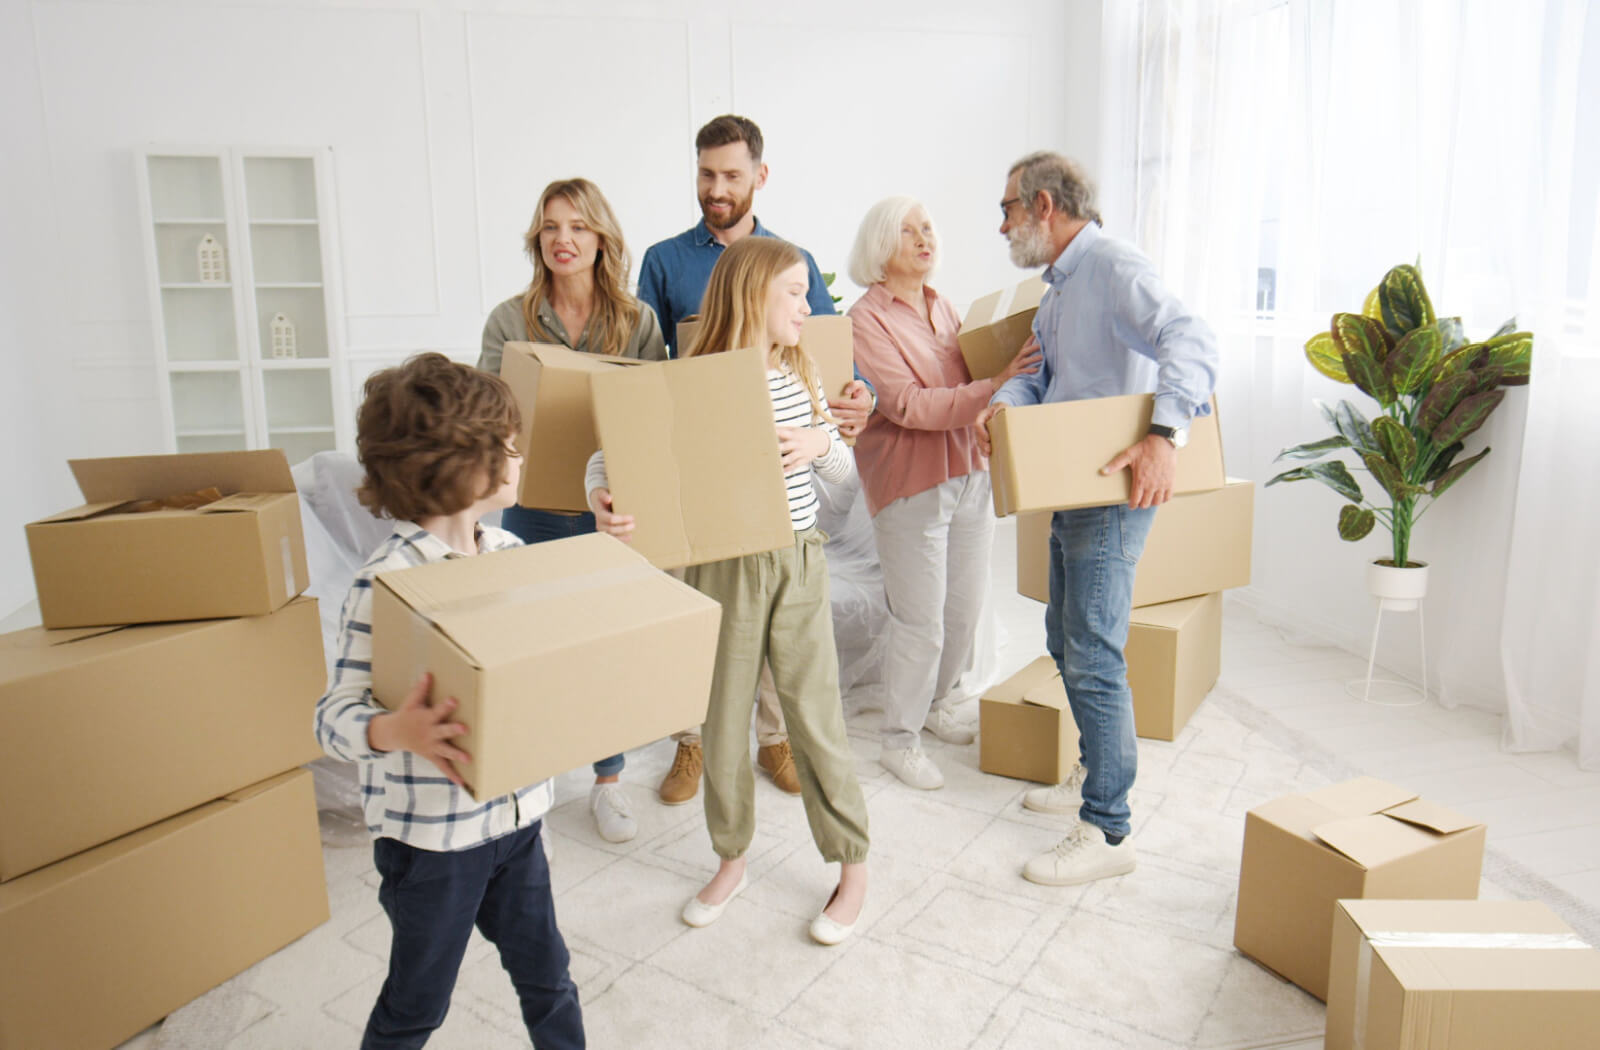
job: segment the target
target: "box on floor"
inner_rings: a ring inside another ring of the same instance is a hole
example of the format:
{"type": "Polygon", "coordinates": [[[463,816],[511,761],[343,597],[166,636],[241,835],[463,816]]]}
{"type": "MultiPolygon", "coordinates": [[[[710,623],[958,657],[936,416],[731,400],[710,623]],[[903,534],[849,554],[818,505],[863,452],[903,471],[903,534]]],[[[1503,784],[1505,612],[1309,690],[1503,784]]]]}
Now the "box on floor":
{"type": "Polygon", "coordinates": [[[1045,281],[1034,275],[1012,287],[985,295],[972,303],[958,333],[958,342],[970,375],[974,380],[993,377],[1003,371],[1030,336],[1032,323],[1046,289],[1045,281]]]}
{"type": "Polygon", "coordinates": [[[1261,805],[1246,814],[1234,939],[1238,950],[1319,998],[1327,999],[1334,902],[1343,899],[1475,899],[1478,894],[1486,833],[1484,824],[1418,797],[1415,792],[1365,776],[1307,793],[1286,796],[1261,805]]]}
{"type": "Polygon", "coordinates": [[[1132,692],[1137,736],[1168,741],[1174,740],[1215,684],[1220,672],[1222,602],[1220,593],[1133,609],[1125,655],[1129,687],[1132,692]]]}
{"type": "Polygon", "coordinates": [[[790,546],[794,539],[766,375],[765,355],[757,349],[742,349],[592,376],[597,436],[603,449],[614,507],[619,514],[633,515],[636,525],[629,545],[662,569],[671,569],[790,546]]]}
{"type": "Polygon", "coordinates": [[[301,598],[267,616],[95,629],[48,631],[37,628],[0,636],[0,711],[7,729],[0,744],[0,881],[8,880],[316,758],[320,754],[312,730],[312,709],[326,682],[317,601],[301,598]]]}
{"type": "Polygon", "coordinates": [[[1579,939],[1545,904],[1537,901],[1437,901],[1341,900],[1334,913],[1327,1015],[1326,1050],[1499,1050],[1537,1045],[1541,1050],[1587,1050],[1600,1042],[1600,953],[1579,939]]]}
{"type": "Polygon", "coordinates": [[[1050,656],[1041,656],[1009,678],[989,689],[980,700],[979,769],[986,773],[1053,784],[1065,779],[1079,759],[1078,733],[1059,672],[1050,656]]]}
{"type": "MultiPolygon", "coordinates": [[[[1153,412],[1153,395],[1139,394],[1003,408],[989,422],[993,451],[991,462],[994,508],[998,517],[1028,511],[1108,506],[1129,500],[1132,474],[1126,469],[1104,476],[1099,470],[1125,449],[1147,436],[1153,412]]],[[[1226,482],[1216,410],[1192,420],[1186,445],[1178,451],[1174,493],[1178,495],[1220,489],[1226,482]]]]}
{"type": "Polygon", "coordinates": [[[516,447],[524,454],[517,502],[522,506],[549,510],[588,511],[584,479],[588,459],[597,448],[590,379],[593,375],[621,368],[649,365],[636,359],[575,352],[564,347],[524,342],[505,343],[501,374],[517,400],[523,420],[516,447]]]}
{"type": "Polygon", "coordinates": [[[434,674],[432,699],[457,698],[456,719],[470,729],[457,742],[473,759],[458,766],[475,798],[482,801],[702,723],[707,707],[721,614],[718,603],[653,567],[627,545],[605,534],[592,534],[378,574],[373,583],[373,692],[379,702],[396,707],[425,670],[434,674]]]}
{"type": "MultiPolygon", "coordinates": [[[[1229,478],[1224,487],[1212,491],[1174,497],[1158,509],[1139,562],[1132,598],[1136,608],[1249,585],[1251,577],[1254,482],[1229,478]]],[[[1043,602],[1048,601],[1050,511],[1024,513],[1017,516],[1017,591],[1024,596],[1043,602]]]]}
{"type": "Polygon", "coordinates": [[[309,584],[298,500],[289,467],[281,449],[260,451],[143,456],[69,461],[86,504],[28,524],[26,530],[43,624],[47,629],[263,615],[283,606],[309,584]],[[139,505],[214,488],[222,496],[195,509],[141,509],[139,505]]]}
{"type": "Polygon", "coordinates": [[[329,919],[329,910],[311,774],[299,769],[248,787],[0,886],[0,1050],[104,1050],[121,1042],[329,919]]]}

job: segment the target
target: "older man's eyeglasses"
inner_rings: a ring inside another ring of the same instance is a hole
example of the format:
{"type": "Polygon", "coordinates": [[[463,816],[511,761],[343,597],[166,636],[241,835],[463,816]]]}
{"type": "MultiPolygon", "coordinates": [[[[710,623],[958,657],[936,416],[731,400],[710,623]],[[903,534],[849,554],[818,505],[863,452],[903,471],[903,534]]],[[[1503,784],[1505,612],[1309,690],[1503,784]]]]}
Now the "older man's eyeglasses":
{"type": "Polygon", "coordinates": [[[1015,204],[1019,204],[1023,203],[1022,198],[1018,197],[1013,197],[1001,201],[999,205],[1002,211],[1002,215],[1003,219],[1008,221],[1011,217],[1010,212],[1010,207],[1015,204]]]}

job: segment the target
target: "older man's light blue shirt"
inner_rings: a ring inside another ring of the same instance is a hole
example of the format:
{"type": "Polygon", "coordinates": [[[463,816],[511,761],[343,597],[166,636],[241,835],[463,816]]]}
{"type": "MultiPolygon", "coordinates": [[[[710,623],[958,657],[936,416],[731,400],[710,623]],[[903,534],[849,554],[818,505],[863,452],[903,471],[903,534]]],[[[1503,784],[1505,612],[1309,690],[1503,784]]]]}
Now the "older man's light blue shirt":
{"type": "Polygon", "coordinates": [[[1038,372],[1014,377],[997,392],[991,402],[1012,406],[1155,392],[1153,423],[1186,428],[1194,416],[1208,414],[1218,368],[1218,350],[1213,332],[1162,286],[1149,261],[1133,247],[1103,234],[1097,224],[1091,223],[1080,230],[1042,276],[1048,286],[1032,325],[1044,353],[1038,372]]]}

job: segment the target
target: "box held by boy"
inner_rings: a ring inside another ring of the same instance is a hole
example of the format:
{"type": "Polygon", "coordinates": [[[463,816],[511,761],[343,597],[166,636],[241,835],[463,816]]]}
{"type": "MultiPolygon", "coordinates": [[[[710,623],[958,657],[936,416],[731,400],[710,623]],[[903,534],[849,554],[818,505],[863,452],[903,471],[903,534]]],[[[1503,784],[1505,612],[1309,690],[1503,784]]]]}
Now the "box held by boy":
{"type": "MultiPolygon", "coordinates": [[[[120,1043],[326,921],[329,910],[311,773],[296,769],[235,792],[0,886],[0,1050],[105,1050],[120,1043]]],[[[145,756],[152,767],[163,756],[145,756]]]]}
{"type": "Polygon", "coordinates": [[[0,743],[0,881],[6,881],[319,757],[309,713],[326,684],[317,600],[303,596],[269,616],[57,631],[36,628],[0,636],[0,717],[9,728],[0,743]]]}
{"type": "Polygon", "coordinates": [[[475,800],[486,800],[701,723],[707,707],[721,612],[719,604],[652,566],[626,544],[605,534],[592,534],[377,574],[373,586],[373,693],[390,709],[399,705],[424,671],[434,676],[430,703],[454,696],[460,704],[455,716],[469,731],[455,740],[473,759],[458,766],[475,800]]]}
{"type": "Polygon", "coordinates": [[[649,366],[650,362],[573,351],[561,346],[509,341],[504,347],[501,376],[511,388],[521,410],[522,422],[516,445],[523,457],[517,503],[530,508],[581,512],[589,510],[583,483],[587,460],[599,446],[595,434],[590,379],[594,374],[619,368],[649,366]]]}
{"type": "Polygon", "coordinates": [[[146,456],[74,460],[69,464],[87,503],[26,525],[43,626],[62,628],[263,615],[283,606],[309,584],[298,500],[289,467],[281,449],[146,456]],[[161,506],[176,496],[202,493],[213,489],[216,497],[198,506],[161,506]]]}
{"type": "Polygon", "coordinates": [[[631,546],[660,568],[670,569],[791,546],[794,538],[768,386],[765,353],[756,349],[743,349],[663,362],[652,367],[620,370],[592,377],[597,432],[605,459],[615,512],[635,517],[631,546]]]}
{"type": "MultiPolygon", "coordinates": [[[[1127,469],[1103,476],[1101,468],[1149,434],[1154,395],[1138,394],[1001,408],[988,422],[994,452],[990,463],[996,516],[1041,510],[1070,509],[1127,503],[1131,490],[1131,472],[1127,469]]],[[[1220,489],[1226,482],[1216,410],[1191,422],[1185,447],[1178,450],[1174,495],[1220,489]]]]}
{"type": "Polygon", "coordinates": [[[979,766],[982,772],[1051,784],[1063,782],[1079,758],[1078,732],[1058,669],[1050,656],[1042,656],[991,689],[980,699],[979,766]]]}
{"type": "Polygon", "coordinates": [[[958,333],[958,342],[972,379],[991,378],[1003,371],[1032,334],[1031,326],[1046,288],[1044,281],[1039,276],[1032,276],[1014,286],[985,295],[972,303],[958,333]]]}
{"type": "Polygon", "coordinates": [[[1496,1050],[1536,1046],[1543,1050],[1590,1050],[1600,1041],[1600,953],[1584,942],[1542,902],[1501,900],[1340,900],[1335,910],[1327,1016],[1326,1050],[1496,1050]]]}
{"type": "Polygon", "coordinates": [[[1222,601],[1220,593],[1133,609],[1125,654],[1129,687],[1132,693],[1137,736],[1174,741],[1219,677],[1222,618],[1222,601]]]}
{"type": "Polygon", "coordinates": [[[1327,1000],[1334,902],[1341,899],[1475,899],[1478,893],[1485,839],[1485,825],[1418,796],[1415,792],[1365,776],[1310,792],[1282,797],[1252,809],[1246,815],[1234,940],[1238,950],[1319,998],[1327,1000]]]}

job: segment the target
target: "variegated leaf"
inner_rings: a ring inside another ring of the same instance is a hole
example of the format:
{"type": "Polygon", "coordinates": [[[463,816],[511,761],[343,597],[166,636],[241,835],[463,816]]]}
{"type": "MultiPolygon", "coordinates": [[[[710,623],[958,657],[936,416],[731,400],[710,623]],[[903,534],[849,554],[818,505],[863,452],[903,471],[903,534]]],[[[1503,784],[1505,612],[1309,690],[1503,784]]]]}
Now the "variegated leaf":
{"type": "Polygon", "coordinates": [[[1415,439],[1398,420],[1383,414],[1373,421],[1373,431],[1384,458],[1405,477],[1415,467],[1418,451],[1415,439]]]}
{"type": "Polygon", "coordinates": [[[1422,480],[1425,483],[1435,481],[1449,469],[1456,455],[1460,453],[1464,447],[1461,442],[1456,442],[1437,453],[1422,480]]]}
{"type": "Polygon", "coordinates": [[[1350,447],[1350,442],[1340,434],[1317,441],[1286,448],[1275,457],[1275,461],[1283,460],[1316,459],[1328,452],[1350,447]]]}
{"type": "Polygon", "coordinates": [[[1318,372],[1336,381],[1346,383],[1351,382],[1345,371],[1340,354],[1330,333],[1324,332],[1316,335],[1306,342],[1305,351],[1308,361],[1318,372]]]}
{"type": "Polygon", "coordinates": [[[1390,351],[1392,343],[1382,324],[1359,314],[1339,313],[1332,316],[1330,331],[1335,346],[1344,354],[1353,354],[1369,358],[1376,363],[1382,363],[1390,351]]]}
{"type": "Polygon", "coordinates": [[[1433,380],[1437,382],[1449,376],[1481,366],[1487,359],[1487,345],[1483,343],[1471,343],[1444,354],[1436,365],[1433,380]]]}
{"type": "Polygon", "coordinates": [[[1379,285],[1379,299],[1383,325],[1396,340],[1411,330],[1435,322],[1435,314],[1418,269],[1410,265],[1400,265],[1391,269],[1379,285]]]}
{"type": "Polygon", "coordinates": [[[1379,362],[1368,356],[1346,353],[1343,357],[1343,362],[1352,382],[1360,389],[1376,400],[1385,408],[1394,402],[1394,392],[1379,362]]]}
{"type": "Polygon", "coordinates": [[[1531,375],[1531,355],[1533,344],[1533,334],[1525,332],[1514,332],[1492,338],[1487,344],[1490,364],[1505,370],[1500,384],[1507,386],[1518,386],[1527,384],[1531,375]]]}
{"type": "Polygon", "coordinates": [[[1402,337],[1386,361],[1384,369],[1397,395],[1405,395],[1417,391],[1430,377],[1444,345],[1444,337],[1437,325],[1427,325],[1413,330],[1402,337]]]}
{"type": "Polygon", "coordinates": [[[1348,504],[1341,508],[1338,521],[1338,531],[1341,539],[1353,542],[1362,539],[1372,531],[1376,521],[1376,516],[1372,510],[1353,504],[1348,504]]]}
{"type": "Polygon", "coordinates": [[[1440,318],[1436,324],[1444,339],[1440,354],[1446,354],[1466,345],[1467,341],[1464,331],[1464,327],[1460,317],[1440,318]]]}
{"type": "Polygon", "coordinates": [[[1462,440],[1480,428],[1507,393],[1502,387],[1465,397],[1432,433],[1431,438],[1435,445],[1448,445],[1462,440]]]}
{"type": "Polygon", "coordinates": [[[1455,408],[1475,388],[1475,380],[1471,372],[1457,372],[1437,381],[1417,406],[1415,423],[1420,432],[1433,435],[1445,419],[1455,408]]]}
{"type": "Polygon", "coordinates": [[[1481,452],[1467,459],[1453,465],[1433,482],[1430,493],[1433,498],[1437,498],[1469,470],[1490,453],[1491,448],[1485,447],[1481,452]]]}
{"type": "Polygon", "coordinates": [[[1382,456],[1377,454],[1368,454],[1363,459],[1365,466],[1392,500],[1398,501],[1409,495],[1408,485],[1397,469],[1382,456]]]}
{"type": "Polygon", "coordinates": [[[1365,297],[1361,311],[1362,315],[1381,322],[1382,316],[1379,292],[1379,287],[1375,286],[1365,297]]]}

